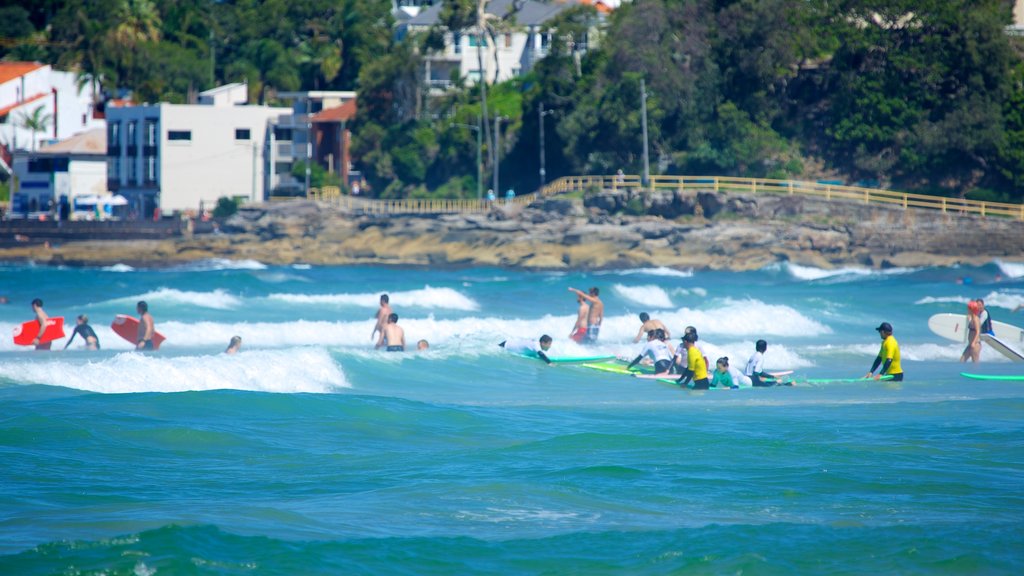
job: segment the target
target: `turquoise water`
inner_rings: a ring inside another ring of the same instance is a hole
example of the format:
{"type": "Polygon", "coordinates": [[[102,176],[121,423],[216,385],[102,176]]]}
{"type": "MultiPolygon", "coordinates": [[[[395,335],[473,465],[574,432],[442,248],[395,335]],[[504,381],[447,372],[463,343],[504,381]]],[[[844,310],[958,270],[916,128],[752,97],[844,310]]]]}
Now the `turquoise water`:
{"type": "Polygon", "coordinates": [[[39,296],[50,315],[90,315],[104,350],[39,353],[15,347],[7,335],[0,343],[0,574],[447,574],[886,573],[1019,574],[1024,560],[1024,382],[970,381],[958,372],[1024,373],[988,349],[978,367],[957,364],[961,346],[929,333],[926,318],[938,312],[961,312],[968,298],[984,297],[997,320],[1024,325],[1010,310],[1024,302],[1024,264],[995,263],[973,268],[822,271],[788,264],[746,274],[648,269],[566,274],[485,269],[437,271],[391,268],[268,267],[255,262],[207,262],[169,270],[88,269],[0,265],[0,292],[12,301],[0,307],[0,331],[32,318],[28,302],[39,296]],[[908,378],[903,384],[864,382],[768,389],[697,392],[572,366],[550,366],[503,352],[495,343],[506,338],[555,336],[554,353],[633,355],[640,311],[649,311],[679,334],[688,323],[698,327],[706,354],[744,364],[758,338],[768,339],[767,369],[794,369],[797,379],[861,376],[880,345],[873,328],[884,320],[894,324],[908,378]],[[431,351],[400,355],[372,351],[370,336],[379,293],[388,292],[409,340],[429,339],[431,351]],[[108,328],[115,314],[132,312],[138,299],[146,299],[167,344],[158,354],[136,354],[108,328]],[[584,349],[567,341],[576,306],[568,287],[601,287],[607,314],[599,346],[584,349]],[[220,354],[235,333],[244,337],[240,355],[220,354]]]}

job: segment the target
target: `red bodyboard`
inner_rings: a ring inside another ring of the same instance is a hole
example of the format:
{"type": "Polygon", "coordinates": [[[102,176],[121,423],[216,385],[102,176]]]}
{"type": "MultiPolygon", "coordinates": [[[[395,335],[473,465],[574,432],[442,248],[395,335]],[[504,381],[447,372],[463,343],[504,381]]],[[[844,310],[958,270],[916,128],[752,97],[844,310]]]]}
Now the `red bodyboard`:
{"type": "MultiPolygon", "coordinates": [[[[14,344],[25,346],[32,345],[32,342],[39,333],[39,324],[37,320],[29,320],[14,329],[14,344]]],[[[64,317],[52,317],[47,320],[45,329],[40,339],[41,344],[49,342],[61,338],[65,336],[63,328],[64,317]]]]}
{"type": "MultiPolygon", "coordinates": [[[[138,339],[139,320],[131,316],[118,314],[115,318],[111,325],[111,329],[118,335],[127,341],[137,345],[138,339]]],[[[159,349],[165,337],[158,332],[154,332],[153,341],[153,349],[159,349]]]]}

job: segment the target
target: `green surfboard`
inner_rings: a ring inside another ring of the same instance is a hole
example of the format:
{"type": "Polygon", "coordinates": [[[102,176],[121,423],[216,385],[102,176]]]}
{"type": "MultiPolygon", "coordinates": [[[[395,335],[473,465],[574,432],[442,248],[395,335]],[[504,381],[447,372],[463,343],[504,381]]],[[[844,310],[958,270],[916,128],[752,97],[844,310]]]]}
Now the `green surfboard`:
{"type": "MultiPolygon", "coordinates": [[[[810,384],[850,383],[857,382],[871,382],[876,381],[872,378],[816,378],[814,379],[807,379],[803,381],[810,384]]],[[[885,375],[878,380],[885,381],[892,380],[893,376],[889,375],[885,375]]]]}
{"type": "Polygon", "coordinates": [[[981,380],[1004,381],[1024,381],[1024,375],[996,375],[976,374],[961,372],[961,376],[973,379],[981,380]]]}

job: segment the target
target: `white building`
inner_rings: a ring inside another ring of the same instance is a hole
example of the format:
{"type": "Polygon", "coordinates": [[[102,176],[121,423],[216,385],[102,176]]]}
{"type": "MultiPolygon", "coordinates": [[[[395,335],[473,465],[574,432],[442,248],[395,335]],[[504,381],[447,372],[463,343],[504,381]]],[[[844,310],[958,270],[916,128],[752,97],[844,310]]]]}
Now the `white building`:
{"type": "Polygon", "coordinates": [[[0,62],[0,169],[10,173],[11,153],[16,150],[30,150],[43,144],[63,140],[89,129],[103,127],[103,120],[94,118],[91,86],[87,83],[79,90],[76,73],[53,70],[51,66],[34,62],[0,62]],[[50,119],[45,131],[34,133],[22,126],[24,117],[29,116],[39,107],[50,119]]]}
{"type": "Polygon", "coordinates": [[[55,144],[46,146],[35,152],[21,151],[14,154],[14,170],[17,177],[17,189],[13,192],[11,200],[11,214],[24,216],[47,211],[51,205],[73,205],[76,199],[86,196],[105,196],[107,192],[106,131],[102,128],[96,128],[55,144]]]}
{"type": "Polygon", "coordinates": [[[295,163],[318,164],[331,174],[337,174],[343,184],[348,185],[352,172],[349,146],[350,138],[348,123],[355,115],[357,94],[353,91],[306,91],[302,92],[282,92],[277,94],[278,98],[292,102],[291,113],[277,118],[272,122],[271,145],[268,149],[268,164],[270,171],[268,181],[270,193],[281,196],[304,196],[307,192],[305,178],[296,178],[292,173],[295,163]]]}
{"type": "Polygon", "coordinates": [[[220,197],[244,198],[250,201],[263,201],[267,196],[268,168],[266,164],[269,121],[291,112],[289,108],[235,105],[238,100],[231,95],[238,89],[216,90],[201,93],[200,100],[214,103],[210,105],[181,105],[164,103],[107,109],[108,189],[127,197],[132,212],[139,217],[150,217],[156,207],[162,212],[212,210],[220,197]]]}
{"type": "MultiPolygon", "coordinates": [[[[491,47],[489,38],[480,36],[475,29],[445,32],[445,46],[442,51],[425,55],[423,72],[426,83],[434,88],[445,89],[453,85],[453,81],[466,81],[472,84],[479,82],[481,75],[477,48],[479,44],[483,50],[483,76],[488,83],[505,81],[529,71],[537,61],[546,55],[552,41],[552,34],[542,30],[543,26],[559,14],[575,4],[571,2],[544,3],[533,0],[525,0],[514,15],[513,24],[508,31],[498,34],[496,46],[491,47]],[[495,51],[498,55],[495,65],[495,51]]],[[[439,23],[441,2],[424,9],[401,25],[400,34],[426,32],[439,23]]],[[[488,13],[498,18],[506,17],[513,8],[513,0],[491,0],[485,9],[488,13]]],[[[575,50],[585,50],[586,46],[577,46],[575,50]]]]}

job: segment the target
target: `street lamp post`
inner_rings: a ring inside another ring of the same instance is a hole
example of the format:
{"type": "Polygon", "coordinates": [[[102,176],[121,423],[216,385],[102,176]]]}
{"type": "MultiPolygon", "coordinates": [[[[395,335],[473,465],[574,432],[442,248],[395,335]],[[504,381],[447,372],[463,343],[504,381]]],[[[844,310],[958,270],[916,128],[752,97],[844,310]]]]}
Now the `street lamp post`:
{"type": "Polygon", "coordinates": [[[645,81],[642,77],[640,81],[641,95],[642,121],[643,151],[643,177],[642,184],[645,188],[648,186],[650,173],[649,168],[648,141],[647,116],[647,110],[646,103],[647,95],[645,85],[645,81]]]}
{"type": "Polygon", "coordinates": [[[539,130],[539,154],[540,166],[539,170],[540,182],[540,187],[543,188],[546,183],[546,172],[545,165],[546,161],[545,154],[545,134],[544,117],[553,113],[553,111],[545,111],[543,102],[540,102],[538,110],[539,130]]]}
{"type": "Polygon", "coordinates": [[[506,118],[499,115],[495,115],[494,122],[494,136],[495,148],[493,158],[494,158],[493,173],[493,190],[496,195],[500,194],[499,181],[500,149],[500,121],[506,118]]]}

